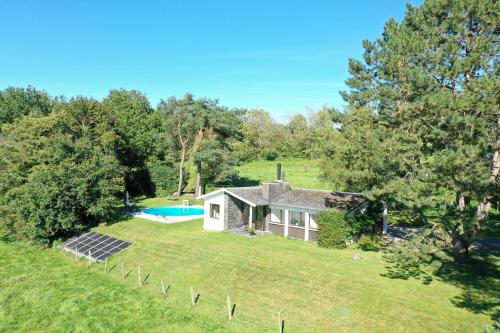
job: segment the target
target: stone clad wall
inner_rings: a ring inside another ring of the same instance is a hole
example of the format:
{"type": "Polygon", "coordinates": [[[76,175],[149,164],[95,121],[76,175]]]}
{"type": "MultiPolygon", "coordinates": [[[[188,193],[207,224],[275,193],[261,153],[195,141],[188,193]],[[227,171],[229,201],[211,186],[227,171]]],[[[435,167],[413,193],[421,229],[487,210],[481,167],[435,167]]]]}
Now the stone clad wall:
{"type": "Polygon", "coordinates": [[[225,229],[232,229],[241,226],[245,224],[243,218],[244,203],[241,201],[225,193],[225,213],[226,211],[225,218],[225,229]]]}

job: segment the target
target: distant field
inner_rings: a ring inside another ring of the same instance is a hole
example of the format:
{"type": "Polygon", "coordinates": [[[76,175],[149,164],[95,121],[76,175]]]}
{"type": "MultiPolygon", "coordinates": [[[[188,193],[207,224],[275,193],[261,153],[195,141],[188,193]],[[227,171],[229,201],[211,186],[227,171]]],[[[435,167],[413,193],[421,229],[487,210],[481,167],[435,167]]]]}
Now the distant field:
{"type": "Polygon", "coordinates": [[[282,169],[285,173],[285,180],[291,183],[291,187],[314,189],[332,189],[329,185],[324,182],[319,180],[320,168],[320,163],[318,160],[298,159],[284,159],[286,160],[268,161],[253,161],[249,163],[246,163],[238,167],[239,173],[241,179],[233,185],[236,186],[248,186],[257,185],[264,181],[271,181],[276,180],[277,172],[276,170],[278,161],[282,164],[282,169]]]}

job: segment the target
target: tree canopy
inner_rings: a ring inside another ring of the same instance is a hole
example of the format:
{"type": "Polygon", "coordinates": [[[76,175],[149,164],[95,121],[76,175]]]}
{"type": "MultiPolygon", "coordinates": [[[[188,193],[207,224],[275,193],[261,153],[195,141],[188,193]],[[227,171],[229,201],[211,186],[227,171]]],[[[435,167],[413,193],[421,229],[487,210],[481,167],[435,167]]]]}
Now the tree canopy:
{"type": "Polygon", "coordinates": [[[386,23],[382,37],[374,41],[364,41],[363,61],[351,59],[349,63],[350,77],[347,82],[350,89],[342,94],[349,105],[347,113],[335,115],[340,127],[339,143],[326,149],[326,170],[324,177],[334,182],[340,182],[354,190],[362,190],[371,198],[420,212],[431,209],[439,216],[439,221],[453,237],[457,245],[467,250],[488,215],[491,197],[498,191],[500,113],[498,99],[499,84],[498,71],[498,39],[499,3],[492,1],[454,1],[428,0],[421,7],[410,6],[401,24],[392,19],[386,23]]]}

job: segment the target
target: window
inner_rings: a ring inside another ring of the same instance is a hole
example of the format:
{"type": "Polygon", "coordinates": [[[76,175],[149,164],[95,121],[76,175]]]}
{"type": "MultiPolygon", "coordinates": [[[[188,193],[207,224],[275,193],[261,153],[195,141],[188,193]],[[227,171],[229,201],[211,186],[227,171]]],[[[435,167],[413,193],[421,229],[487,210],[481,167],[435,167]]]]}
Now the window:
{"type": "Polygon", "coordinates": [[[218,204],[210,204],[210,218],[215,219],[219,219],[220,215],[220,205],[218,204]]]}
{"type": "Polygon", "coordinates": [[[283,210],[277,209],[271,209],[271,222],[274,222],[283,224],[284,222],[284,214],[283,210]]]}
{"type": "Polygon", "coordinates": [[[309,224],[311,229],[317,229],[317,225],[315,221],[316,221],[316,214],[310,214],[310,224],[309,224]]]}
{"type": "Polygon", "coordinates": [[[302,212],[291,211],[291,214],[290,225],[294,226],[305,227],[305,214],[306,213],[302,212]]]}

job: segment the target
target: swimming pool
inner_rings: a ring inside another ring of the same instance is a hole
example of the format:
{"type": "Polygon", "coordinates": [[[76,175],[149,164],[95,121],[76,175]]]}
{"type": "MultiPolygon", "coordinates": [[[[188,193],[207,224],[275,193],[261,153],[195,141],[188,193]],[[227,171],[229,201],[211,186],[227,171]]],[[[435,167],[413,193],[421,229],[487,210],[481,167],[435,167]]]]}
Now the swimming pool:
{"type": "Polygon", "coordinates": [[[158,207],[146,209],[142,213],[158,216],[198,216],[204,214],[204,209],[200,207],[173,206],[166,206],[162,207],[158,207]]]}

